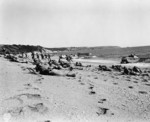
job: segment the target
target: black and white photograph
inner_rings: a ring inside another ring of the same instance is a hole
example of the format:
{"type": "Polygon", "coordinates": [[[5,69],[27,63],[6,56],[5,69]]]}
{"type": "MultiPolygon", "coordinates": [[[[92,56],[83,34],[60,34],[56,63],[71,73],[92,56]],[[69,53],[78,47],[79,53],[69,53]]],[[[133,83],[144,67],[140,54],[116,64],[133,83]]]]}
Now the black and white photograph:
{"type": "Polygon", "coordinates": [[[150,0],[0,0],[0,122],[150,122],[150,0]]]}

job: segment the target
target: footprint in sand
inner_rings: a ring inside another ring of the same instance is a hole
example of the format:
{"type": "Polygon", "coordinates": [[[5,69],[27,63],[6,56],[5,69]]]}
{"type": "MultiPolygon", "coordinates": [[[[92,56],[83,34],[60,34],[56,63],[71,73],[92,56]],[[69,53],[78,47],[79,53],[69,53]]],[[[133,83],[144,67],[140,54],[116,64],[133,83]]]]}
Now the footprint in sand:
{"type": "Polygon", "coordinates": [[[116,79],[119,79],[117,76],[116,79]]]}
{"type": "Polygon", "coordinates": [[[94,79],[98,79],[98,77],[94,77],[94,79]]]}
{"type": "Polygon", "coordinates": [[[24,93],[26,94],[22,94],[11,97],[7,99],[6,100],[4,104],[8,106],[8,105],[12,105],[12,104],[17,106],[23,104],[24,95],[27,99],[40,100],[42,99],[42,96],[40,94],[36,94],[24,93]]]}
{"type": "Polygon", "coordinates": [[[80,83],[81,85],[85,85],[85,83],[80,83]]]}
{"type": "Polygon", "coordinates": [[[94,86],[90,86],[89,89],[93,90],[94,86]]]}
{"type": "Polygon", "coordinates": [[[33,86],[29,83],[25,84],[23,85],[25,86],[31,87],[33,86]]]}
{"type": "Polygon", "coordinates": [[[16,107],[14,108],[13,108],[7,111],[7,113],[8,113],[12,116],[16,116],[20,115],[24,113],[24,110],[23,109],[25,108],[21,107],[16,107]]]}
{"type": "Polygon", "coordinates": [[[31,94],[27,93],[25,94],[21,94],[20,96],[24,95],[29,99],[41,99],[42,98],[40,94],[31,94]]]}
{"type": "Polygon", "coordinates": [[[33,81],[35,82],[33,83],[42,84],[42,82],[40,81],[33,81]]]}
{"type": "Polygon", "coordinates": [[[21,67],[24,72],[26,70],[26,68],[22,66],[23,67],[21,67]]]}
{"type": "Polygon", "coordinates": [[[43,121],[37,121],[40,122],[52,122],[49,120],[45,120],[43,121]]]}
{"type": "Polygon", "coordinates": [[[147,79],[143,79],[142,82],[148,82],[148,80],[147,79]]]}
{"type": "Polygon", "coordinates": [[[118,83],[113,83],[114,85],[118,85],[118,83]]]}
{"type": "Polygon", "coordinates": [[[81,80],[78,80],[78,82],[81,82],[81,80]]]}
{"type": "Polygon", "coordinates": [[[131,81],[131,79],[126,79],[126,81],[131,81]]]}
{"type": "Polygon", "coordinates": [[[36,87],[32,88],[35,90],[38,90],[39,92],[40,89],[36,87]]]}
{"type": "Polygon", "coordinates": [[[105,114],[109,115],[107,114],[111,115],[114,115],[114,113],[111,113],[108,108],[98,107],[98,112],[95,113],[99,116],[102,115],[107,115],[105,114]]]}
{"type": "Polygon", "coordinates": [[[138,81],[133,81],[134,83],[138,83],[138,81]]]}
{"type": "Polygon", "coordinates": [[[7,111],[7,113],[8,113],[12,116],[18,116],[24,114],[26,111],[27,113],[29,109],[30,111],[42,114],[46,113],[48,111],[48,107],[47,107],[42,103],[35,103],[37,104],[28,105],[21,107],[14,107],[7,111]]]}
{"type": "Polygon", "coordinates": [[[150,86],[150,84],[146,84],[144,85],[150,86]]]}
{"type": "MultiPolygon", "coordinates": [[[[35,90],[40,91],[40,89],[36,87],[32,87],[34,88],[25,88],[25,90],[33,90],[31,89],[35,90]]],[[[22,89],[22,91],[23,91],[23,90],[22,89]]]]}
{"type": "Polygon", "coordinates": [[[139,91],[140,94],[149,94],[145,91],[139,91]]]}
{"type": "Polygon", "coordinates": [[[26,106],[30,109],[30,110],[34,112],[45,113],[48,111],[48,107],[47,107],[42,103],[39,103],[35,104],[26,106]]]}
{"type": "Polygon", "coordinates": [[[106,108],[98,107],[98,112],[96,112],[98,116],[107,114],[107,111],[110,109],[106,108]]]}
{"type": "Polygon", "coordinates": [[[17,96],[13,96],[15,97],[11,97],[5,100],[4,104],[8,106],[11,105],[17,105],[18,107],[18,105],[23,103],[23,100],[17,96]]]}
{"type": "Polygon", "coordinates": [[[101,99],[97,102],[99,103],[103,103],[107,100],[105,99],[101,99]]]}
{"type": "Polygon", "coordinates": [[[94,91],[90,91],[90,93],[88,94],[93,95],[97,93],[94,91]]]}
{"type": "Polygon", "coordinates": [[[13,99],[11,100],[15,99],[19,101],[21,102],[19,103],[23,103],[23,102],[22,98],[23,100],[25,96],[27,99],[36,99],[34,100],[40,99],[38,100],[42,99],[42,96],[40,94],[36,94],[24,93],[24,94],[15,95],[15,96],[8,99],[13,99]]]}
{"type": "Polygon", "coordinates": [[[40,78],[35,81],[40,81],[44,79],[43,77],[40,78]]]}
{"type": "Polygon", "coordinates": [[[133,89],[133,86],[128,86],[128,88],[133,89]]]}
{"type": "Polygon", "coordinates": [[[34,87],[30,84],[24,84],[24,86],[27,86],[23,89],[19,90],[16,91],[20,91],[31,90],[35,90],[39,91],[41,90],[37,87],[34,87]]]}

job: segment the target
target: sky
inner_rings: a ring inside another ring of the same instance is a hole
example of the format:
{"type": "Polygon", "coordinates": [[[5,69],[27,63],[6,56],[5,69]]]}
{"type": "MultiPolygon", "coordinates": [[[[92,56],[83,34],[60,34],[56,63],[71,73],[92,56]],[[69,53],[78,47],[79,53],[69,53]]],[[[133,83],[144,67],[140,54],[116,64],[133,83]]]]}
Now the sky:
{"type": "Polygon", "coordinates": [[[150,0],[0,0],[0,44],[15,44],[36,45],[40,45],[46,47],[60,47],[93,46],[119,46],[124,47],[137,46],[141,46],[150,45],[150,0]]]}

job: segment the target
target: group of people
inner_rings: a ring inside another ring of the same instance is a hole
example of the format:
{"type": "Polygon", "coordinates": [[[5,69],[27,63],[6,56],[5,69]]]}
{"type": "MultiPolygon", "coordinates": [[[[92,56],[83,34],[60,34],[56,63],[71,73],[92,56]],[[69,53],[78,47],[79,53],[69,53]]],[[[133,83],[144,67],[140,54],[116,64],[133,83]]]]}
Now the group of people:
{"type": "Polygon", "coordinates": [[[73,68],[72,65],[71,60],[67,60],[67,59],[66,57],[66,61],[62,60],[62,58],[60,55],[57,62],[57,60],[52,60],[51,58],[47,58],[49,59],[48,62],[41,62],[41,60],[39,59],[35,59],[35,57],[32,57],[35,65],[36,65],[35,68],[36,72],[37,72],[43,75],[51,75],[62,76],[75,77],[75,73],[70,72],[74,69],[73,68]]]}
{"type": "Polygon", "coordinates": [[[143,71],[139,68],[135,66],[131,68],[125,67],[124,65],[124,67],[120,65],[112,65],[111,68],[108,67],[104,65],[99,65],[98,70],[107,71],[113,71],[110,69],[114,69],[113,70],[121,72],[123,75],[140,75],[142,72],[143,71]]]}
{"type": "Polygon", "coordinates": [[[51,57],[52,56],[48,53],[38,53],[32,52],[31,55],[32,59],[43,59],[41,60],[46,59],[50,59],[51,57]]]}
{"type": "MultiPolygon", "coordinates": [[[[41,74],[49,75],[53,75],[70,76],[75,76],[75,74],[70,74],[70,75],[67,73],[63,73],[65,72],[60,70],[69,68],[68,69],[69,72],[73,70],[74,69],[81,69],[81,67],[84,67],[82,63],[80,62],[73,63],[72,56],[68,55],[63,56],[61,55],[59,56],[58,61],[56,59],[54,60],[51,59],[51,55],[48,53],[38,53],[32,52],[31,55],[32,62],[36,65],[35,70],[41,74]],[[43,59],[44,60],[47,59],[47,61],[43,63],[43,59]]],[[[110,68],[104,65],[99,65],[98,68],[98,70],[107,71],[111,71],[113,70],[118,71],[125,75],[140,75],[142,73],[141,69],[135,66],[132,68],[123,67],[120,65],[112,65],[112,67],[110,68]]],[[[15,62],[26,63],[28,62],[28,57],[27,53],[22,53],[22,56],[18,55],[16,55],[12,54],[4,49],[3,50],[5,58],[9,58],[8,59],[15,62]],[[22,59],[26,59],[25,61],[22,59]],[[20,60],[21,59],[23,60],[20,60]]]]}

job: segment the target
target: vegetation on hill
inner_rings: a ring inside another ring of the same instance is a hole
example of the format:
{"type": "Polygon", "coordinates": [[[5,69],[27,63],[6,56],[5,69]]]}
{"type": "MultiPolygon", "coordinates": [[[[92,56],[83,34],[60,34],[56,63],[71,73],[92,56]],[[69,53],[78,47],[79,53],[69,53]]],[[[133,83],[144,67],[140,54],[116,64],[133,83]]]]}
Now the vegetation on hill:
{"type": "Polygon", "coordinates": [[[23,45],[17,45],[13,44],[15,45],[0,45],[0,53],[2,53],[2,51],[5,47],[6,51],[8,51],[15,54],[18,53],[27,52],[38,51],[42,50],[43,47],[39,46],[23,45]]]}
{"type": "Polygon", "coordinates": [[[105,58],[121,58],[123,56],[127,56],[132,53],[135,54],[141,58],[150,58],[150,46],[145,46],[133,47],[129,47],[123,48],[115,46],[105,46],[89,47],[70,47],[54,48],[46,48],[41,46],[25,45],[17,45],[13,44],[15,45],[0,45],[0,53],[2,53],[2,49],[4,48],[12,53],[30,52],[35,51],[40,51],[45,49],[46,50],[57,51],[58,54],[71,54],[84,53],[92,53],[92,55],[94,55],[98,57],[105,58]]]}
{"type": "Polygon", "coordinates": [[[104,58],[121,58],[123,56],[127,56],[132,53],[132,54],[136,54],[138,57],[143,58],[150,58],[150,46],[133,47],[128,47],[124,48],[113,46],[104,46],[100,47],[90,47],[76,48],[72,48],[68,50],[70,51],[64,51],[59,53],[70,54],[76,54],[80,52],[87,53],[92,53],[92,55],[93,55],[104,58]]]}

